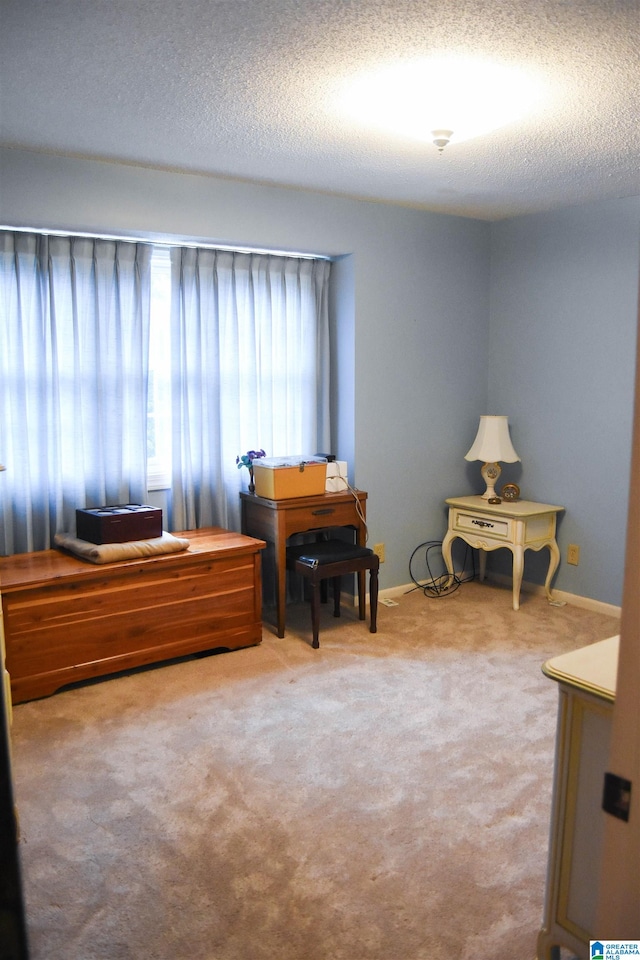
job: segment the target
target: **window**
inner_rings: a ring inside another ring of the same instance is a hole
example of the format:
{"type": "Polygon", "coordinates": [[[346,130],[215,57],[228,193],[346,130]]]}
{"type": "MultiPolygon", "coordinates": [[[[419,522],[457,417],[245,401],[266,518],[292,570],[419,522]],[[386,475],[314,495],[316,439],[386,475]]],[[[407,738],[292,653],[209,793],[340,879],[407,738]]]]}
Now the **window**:
{"type": "Polygon", "coordinates": [[[7,464],[0,507],[0,554],[48,548],[56,532],[74,532],[76,508],[147,500],[148,489],[170,488],[165,529],[174,530],[216,525],[239,530],[239,496],[243,474],[238,472],[234,458],[248,449],[264,447],[270,456],[313,453],[330,447],[328,290],[330,267],[328,260],[190,247],[170,247],[119,239],[0,230],[0,459],[7,464]]]}
{"type": "Polygon", "coordinates": [[[328,303],[329,263],[323,260],[199,248],[172,249],[171,379],[172,465],[170,517],[174,530],[214,524],[239,530],[239,489],[241,482],[234,458],[249,449],[265,449],[269,456],[313,453],[329,446],[329,342],[328,303]]]}

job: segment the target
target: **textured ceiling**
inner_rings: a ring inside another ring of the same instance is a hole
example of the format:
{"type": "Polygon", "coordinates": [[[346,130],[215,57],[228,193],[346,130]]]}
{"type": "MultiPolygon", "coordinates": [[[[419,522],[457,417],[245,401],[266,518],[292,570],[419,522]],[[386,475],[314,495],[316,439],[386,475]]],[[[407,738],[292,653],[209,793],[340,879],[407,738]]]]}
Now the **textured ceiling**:
{"type": "Polygon", "coordinates": [[[297,0],[0,0],[0,75],[2,95],[2,142],[9,146],[253,180],[432,209],[490,220],[589,201],[640,194],[640,0],[297,0]],[[441,156],[430,143],[366,127],[340,115],[335,106],[342,83],[363,71],[445,53],[472,55],[526,70],[544,82],[548,96],[530,116],[477,139],[450,145],[441,156]]]}

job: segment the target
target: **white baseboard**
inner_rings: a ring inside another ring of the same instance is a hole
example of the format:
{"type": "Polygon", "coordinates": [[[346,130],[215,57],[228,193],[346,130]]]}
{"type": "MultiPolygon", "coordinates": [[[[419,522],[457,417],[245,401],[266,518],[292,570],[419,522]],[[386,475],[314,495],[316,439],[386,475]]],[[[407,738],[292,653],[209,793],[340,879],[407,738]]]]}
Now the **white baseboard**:
{"type": "MultiPolygon", "coordinates": [[[[621,607],[590,598],[577,595],[564,591],[552,589],[553,598],[575,606],[605,615],[620,618],[621,614],[621,607]]],[[[380,590],[379,598],[396,599],[400,596],[418,589],[414,583],[409,583],[380,590]]],[[[544,586],[523,581],[520,591],[545,596],[544,586]]],[[[495,573],[486,576],[486,580],[511,587],[512,582],[511,576],[495,573]]],[[[353,602],[357,604],[357,598],[354,598],[353,602]]],[[[461,579],[465,574],[460,574],[461,579]]]]}
{"type": "MultiPolygon", "coordinates": [[[[379,597],[382,598],[397,599],[399,596],[419,591],[421,587],[417,586],[415,582],[408,583],[380,590],[379,597]]],[[[469,574],[462,571],[455,571],[455,576],[462,580],[464,580],[469,574]]]]}
{"type": "MultiPolygon", "coordinates": [[[[552,594],[553,598],[584,609],[614,617],[621,617],[621,607],[578,595],[552,588],[552,594]]],[[[521,588],[522,592],[530,593],[545,596],[545,586],[523,581],[521,588]]],[[[504,585],[511,586],[512,580],[509,575],[495,573],[487,574],[486,579],[504,585]]]]}
{"type": "Polygon", "coordinates": [[[379,597],[386,599],[395,599],[399,596],[407,593],[415,589],[416,589],[415,584],[410,583],[408,584],[400,585],[393,587],[384,589],[379,591],[379,597]]]}
{"type": "MultiPolygon", "coordinates": [[[[414,583],[406,584],[379,590],[379,601],[383,601],[387,599],[396,599],[402,595],[417,589],[414,583]]],[[[342,592],[340,600],[348,605],[358,606],[357,590],[355,594],[342,592]]],[[[366,595],[367,605],[369,602],[369,592],[367,588],[366,595]]]]}

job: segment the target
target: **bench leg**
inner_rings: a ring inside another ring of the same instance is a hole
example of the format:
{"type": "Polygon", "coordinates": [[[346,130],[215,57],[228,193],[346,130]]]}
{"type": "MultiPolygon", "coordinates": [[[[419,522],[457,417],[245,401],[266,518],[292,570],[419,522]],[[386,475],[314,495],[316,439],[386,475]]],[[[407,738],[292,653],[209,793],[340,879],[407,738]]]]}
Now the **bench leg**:
{"type": "Polygon", "coordinates": [[[378,569],[372,568],[370,572],[370,633],[377,633],[377,616],[378,594],[378,569]]]}
{"type": "Polygon", "coordinates": [[[320,581],[312,583],[311,607],[312,621],[312,633],[313,637],[312,646],[315,649],[319,648],[319,636],[320,614],[320,581]]]}
{"type": "Polygon", "coordinates": [[[358,601],[359,615],[360,620],[366,620],[366,570],[360,570],[357,574],[358,601]]]}

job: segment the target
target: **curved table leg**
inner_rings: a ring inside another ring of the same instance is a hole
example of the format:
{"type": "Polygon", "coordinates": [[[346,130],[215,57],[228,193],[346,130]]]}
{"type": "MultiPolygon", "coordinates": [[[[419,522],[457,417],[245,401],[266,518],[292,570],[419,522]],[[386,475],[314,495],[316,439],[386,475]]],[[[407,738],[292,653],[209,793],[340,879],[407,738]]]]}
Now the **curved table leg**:
{"type": "Polygon", "coordinates": [[[518,611],[520,605],[519,600],[524,568],[524,550],[522,546],[511,547],[513,555],[513,610],[518,611]]]}
{"type": "Polygon", "coordinates": [[[555,539],[548,544],[550,556],[548,572],[545,582],[545,591],[548,602],[552,600],[551,589],[551,582],[558,568],[560,560],[560,550],[555,539]]]}
{"type": "Polygon", "coordinates": [[[454,579],[454,574],[452,556],[452,543],[457,535],[451,533],[451,531],[447,531],[442,542],[442,555],[448,575],[448,579],[444,585],[444,589],[450,588],[454,579]]]}

